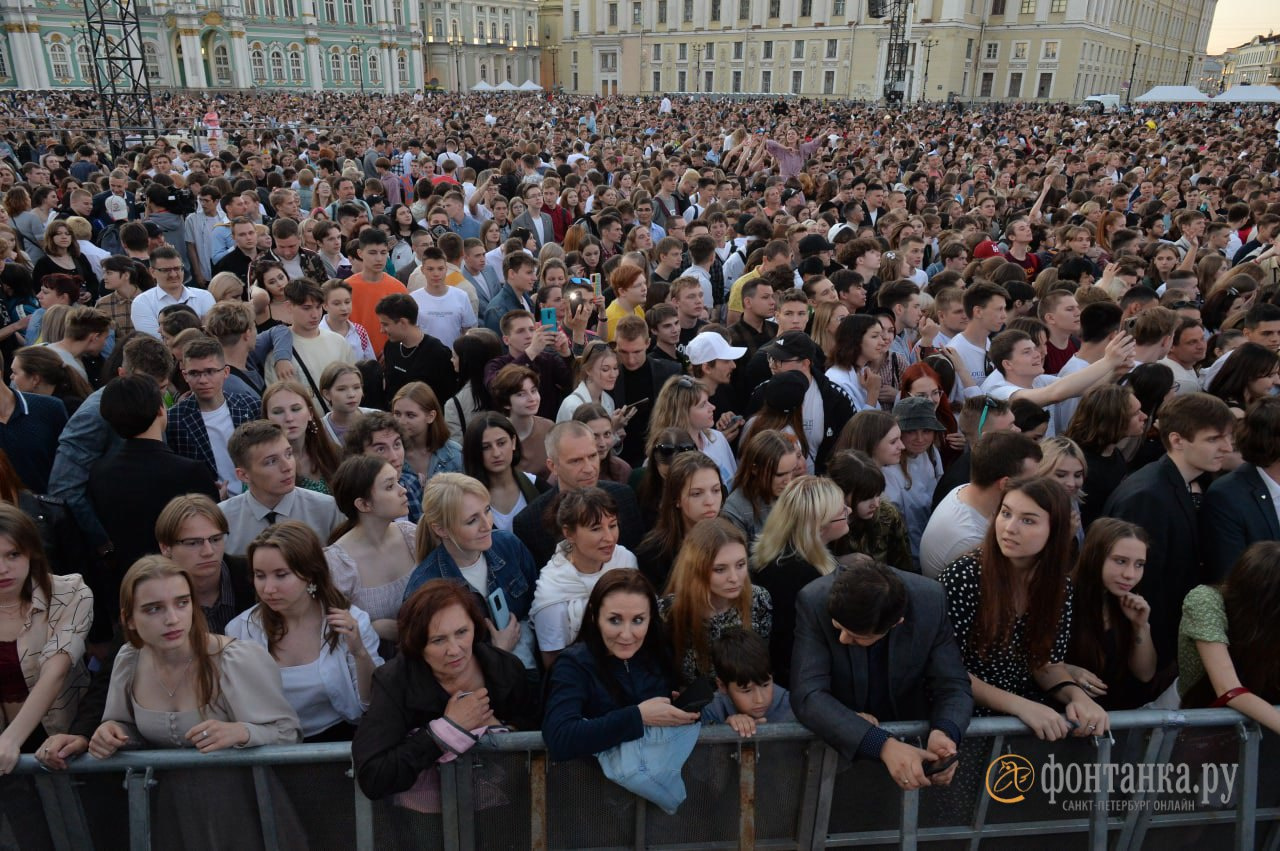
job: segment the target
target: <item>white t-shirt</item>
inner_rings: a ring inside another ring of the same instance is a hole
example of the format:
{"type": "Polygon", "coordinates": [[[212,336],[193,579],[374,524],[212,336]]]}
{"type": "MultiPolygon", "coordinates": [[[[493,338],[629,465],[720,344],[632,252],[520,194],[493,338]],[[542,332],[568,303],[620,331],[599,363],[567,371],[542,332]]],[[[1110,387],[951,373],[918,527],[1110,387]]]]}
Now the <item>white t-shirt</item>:
{"type": "MultiPolygon", "coordinates": [[[[1072,397],[1061,402],[1054,406],[1051,423],[1057,434],[1065,434],[1069,423],[1080,402],[1080,397],[1072,397]]],[[[1073,374],[1090,366],[1089,362],[1081,358],[1076,354],[1071,357],[1058,372],[1058,378],[1073,374]]]]}
{"type": "Polygon", "coordinates": [[[986,378],[986,356],[990,345],[989,340],[984,342],[984,346],[980,348],[969,341],[965,334],[959,334],[950,340],[949,345],[960,355],[975,386],[972,390],[966,390],[961,381],[957,379],[954,386],[952,396],[953,401],[962,403],[965,398],[981,395],[980,387],[986,378]]]}
{"type": "MultiPolygon", "coordinates": [[[[1028,389],[1010,383],[999,370],[994,370],[984,381],[981,386],[981,391],[992,398],[999,400],[1010,400],[1015,393],[1028,389]]],[[[1046,437],[1055,436],[1058,432],[1055,427],[1056,423],[1060,418],[1057,413],[1057,403],[1047,406],[1046,410],[1051,414],[1046,437]]],[[[1042,374],[1033,380],[1033,388],[1041,388],[1056,382],[1060,376],[1042,374]]]]}
{"type": "Polygon", "coordinates": [[[437,339],[447,347],[451,347],[455,339],[462,334],[465,329],[473,327],[477,324],[476,316],[466,292],[456,287],[446,287],[446,292],[439,296],[432,295],[425,288],[412,291],[411,296],[418,305],[417,326],[426,333],[437,339]]]}
{"type": "Polygon", "coordinates": [[[477,592],[483,596],[487,595],[488,566],[486,557],[482,553],[476,562],[467,566],[458,565],[459,570],[470,586],[477,592]]]}
{"type": "Polygon", "coordinates": [[[233,421],[225,399],[223,404],[215,411],[200,411],[213,454],[219,480],[226,481],[229,493],[241,493],[243,486],[236,476],[235,465],[230,456],[227,447],[234,430],[233,421]]]}
{"type": "Polygon", "coordinates": [[[989,519],[959,499],[959,493],[970,485],[964,484],[951,490],[932,513],[920,541],[920,565],[925,576],[936,579],[940,572],[963,554],[977,547],[985,536],[989,523],[989,519]]]}

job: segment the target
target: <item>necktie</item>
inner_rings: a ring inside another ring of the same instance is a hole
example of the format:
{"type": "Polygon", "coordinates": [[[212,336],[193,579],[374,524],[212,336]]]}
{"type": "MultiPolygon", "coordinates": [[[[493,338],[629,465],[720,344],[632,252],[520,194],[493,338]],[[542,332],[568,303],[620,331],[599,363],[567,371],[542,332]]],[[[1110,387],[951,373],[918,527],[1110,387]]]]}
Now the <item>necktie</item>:
{"type": "Polygon", "coordinates": [[[266,513],[265,518],[268,526],[274,525],[276,522],[279,516],[278,512],[274,511],[270,511],[266,513]]]}

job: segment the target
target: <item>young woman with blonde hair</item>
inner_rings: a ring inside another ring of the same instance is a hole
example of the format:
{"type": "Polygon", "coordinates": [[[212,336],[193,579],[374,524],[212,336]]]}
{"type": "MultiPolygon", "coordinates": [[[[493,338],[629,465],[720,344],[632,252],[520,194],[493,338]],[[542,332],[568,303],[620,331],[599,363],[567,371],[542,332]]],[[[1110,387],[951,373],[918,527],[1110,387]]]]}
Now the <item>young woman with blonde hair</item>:
{"type": "Polygon", "coordinates": [[[772,626],[772,602],[768,591],[752,584],[749,573],[747,543],[741,531],[725,518],[713,518],[698,522],[684,539],[659,607],[667,627],[682,684],[688,684],[698,677],[716,675],[711,660],[711,645],[725,631],[732,628],[749,628],[765,639],[769,638],[772,626]]]}
{"type": "Polygon", "coordinates": [[[391,411],[405,434],[405,468],[414,470],[424,487],[432,476],[445,472],[461,472],[463,467],[461,446],[451,439],[442,406],[431,387],[424,382],[416,381],[403,385],[391,401],[391,411]]]}
{"type": "Polygon", "coordinates": [[[649,423],[649,441],[646,447],[646,455],[651,450],[657,436],[663,429],[676,428],[686,431],[692,438],[697,449],[712,458],[719,468],[722,480],[731,481],[736,473],[737,461],[727,439],[715,427],[715,410],[705,386],[693,377],[676,375],[668,379],[655,400],[649,423]]]}
{"type": "Polygon", "coordinates": [[[340,458],[336,446],[320,428],[311,392],[298,381],[277,381],[266,389],[262,397],[262,410],[263,418],[280,425],[293,451],[297,469],[297,486],[326,494],[330,493],[330,481],[339,464],[340,458]]]}
{"type": "Polygon", "coordinates": [[[838,563],[828,546],[849,534],[850,510],[839,487],[829,479],[806,475],[792,481],[777,500],[752,551],[753,580],[769,592],[774,603],[775,621],[770,646],[775,681],[788,687],[791,668],[791,653],[795,624],[795,605],[799,592],[810,582],[835,570],[838,563]]]}

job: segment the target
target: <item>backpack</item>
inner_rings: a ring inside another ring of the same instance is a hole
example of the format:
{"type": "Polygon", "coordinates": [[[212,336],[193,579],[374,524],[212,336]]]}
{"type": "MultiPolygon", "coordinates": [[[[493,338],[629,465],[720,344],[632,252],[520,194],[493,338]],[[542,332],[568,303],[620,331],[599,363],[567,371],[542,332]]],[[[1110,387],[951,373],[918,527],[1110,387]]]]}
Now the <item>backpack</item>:
{"type": "Polygon", "coordinates": [[[121,226],[121,222],[114,222],[101,230],[101,231],[93,241],[100,248],[114,255],[121,255],[125,253],[123,247],[120,237],[119,231],[121,226]]]}

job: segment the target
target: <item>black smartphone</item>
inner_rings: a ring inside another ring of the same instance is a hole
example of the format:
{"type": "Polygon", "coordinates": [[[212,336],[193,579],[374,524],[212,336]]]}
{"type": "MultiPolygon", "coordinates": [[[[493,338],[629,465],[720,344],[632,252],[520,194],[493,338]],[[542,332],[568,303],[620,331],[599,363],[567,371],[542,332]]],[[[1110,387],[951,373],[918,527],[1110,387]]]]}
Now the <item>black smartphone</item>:
{"type": "Polygon", "coordinates": [[[944,759],[924,763],[924,772],[926,776],[932,776],[945,771],[957,762],[959,758],[958,752],[944,759]]]}
{"type": "Polygon", "coordinates": [[[716,687],[714,681],[708,677],[699,677],[683,691],[678,694],[673,703],[676,708],[689,712],[699,712],[712,701],[715,695],[716,687]]]}

